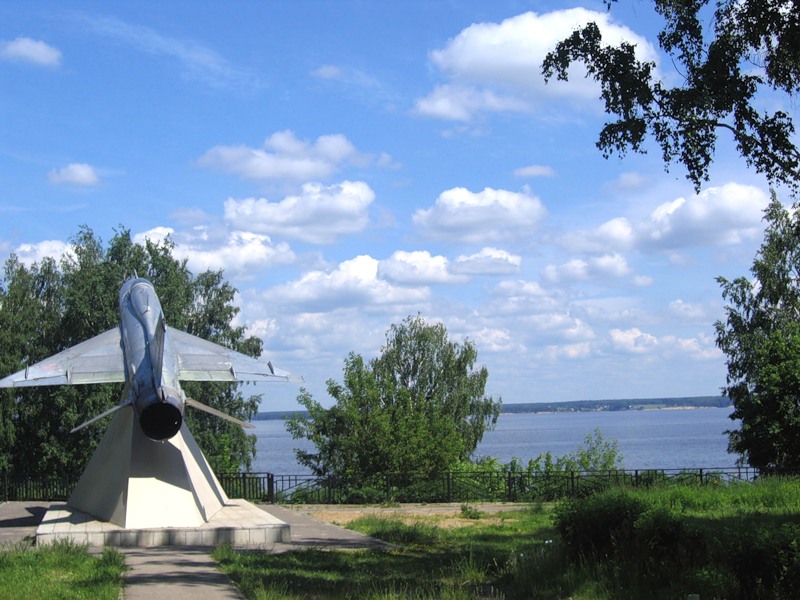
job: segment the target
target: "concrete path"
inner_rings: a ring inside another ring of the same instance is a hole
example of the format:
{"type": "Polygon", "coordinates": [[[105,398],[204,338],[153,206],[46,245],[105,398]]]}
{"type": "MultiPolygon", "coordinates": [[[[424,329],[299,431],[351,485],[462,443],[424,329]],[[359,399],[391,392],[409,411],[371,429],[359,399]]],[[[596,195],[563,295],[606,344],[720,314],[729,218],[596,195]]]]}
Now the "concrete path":
{"type": "Polygon", "coordinates": [[[33,544],[36,536],[36,530],[50,506],[51,502],[8,502],[0,504],[0,545],[5,545],[21,543],[27,541],[33,544]]]}
{"type": "Polygon", "coordinates": [[[340,549],[356,550],[361,549],[385,550],[393,547],[392,545],[377,539],[320,520],[302,513],[295,509],[272,505],[262,505],[258,507],[290,525],[292,542],[288,544],[277,544],[266,550],[274,553],[307,548],[340,549]]]}
{"type": "MultiPolygon", "coordinates": [[[[125,575],[124,600],[240,600],[244,598],[226,574],[218,570],[217,563],[211,559],[209,547],[166,547],[153,548],[118,548],[124,555],[129,570],[125,575]]],[[[275,553],[311,548],[340,549],[386,549],[392,546],[384,542],[319,520],[292,509],[271,505],[258,505],[261,509],[290,524],[292,542],[268,545],[260,551],[275,553]]],[[[51,503],[45,502],[10,502],[0,504],[0,544],[33,543],[37,528],[51,503]]]]}
{"type": "Polygon", "coordinates": [[[208,548],[120,548],[129,569],[125,576],[124,600],[202,600],[209,599],[232,600],[244,600],[243,596],[227,575],[218,570],[216,562],[210,557],[208,548]]]}

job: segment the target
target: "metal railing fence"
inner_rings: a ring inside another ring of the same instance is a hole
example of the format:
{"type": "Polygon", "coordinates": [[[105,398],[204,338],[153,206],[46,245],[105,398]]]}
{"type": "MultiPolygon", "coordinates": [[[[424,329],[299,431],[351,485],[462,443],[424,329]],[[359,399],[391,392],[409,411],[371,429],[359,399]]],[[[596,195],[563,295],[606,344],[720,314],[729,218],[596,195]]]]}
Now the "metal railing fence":
{"type": "MultiPolygon", "coordinates": [[[[355,504],[395,502],[532,502],[584,496],[613,487],[637,488],[655,486],[684,485],[722,485],[737,482],[752,482],[760,476],[759,471],[752,468],[731,468],[619,470],[545,473],[483,471],[447,472],[432,476],[417,476],[385,474],[359,486],[336,478],[325,478],[312,475],[283,475],[268,473],[224,473],[217,476],[228,497],[268,503],[350,503],[355,504]]],[[[3,501],[66,501],[76,482],[65,478],[15,479],[3,473],[2,496],[3,501]]],[[[800,473],[785,473],[794,477],[800,473]]]]}
{"type": "Polygon", "coordinates": [[[279,475],[268,473],[243,473],[218,475],[220,482],[229,496],[270,503],[350,503],[355,504],[397,502],[523,502],[550,501],[568,497],[580,497],[612,487],[628,487],[635,488],[674,485],[719,485],[737,482],[750,482],[759,477],[759,472],[751,468],[733,468],[618,470],[583,472],[536,473],[487,471],[447,472],[432,476],[409,477],[408,475],[384,474],[365,484],[357,485],[332,477],[327,478],[310,475],[279,475]]]}

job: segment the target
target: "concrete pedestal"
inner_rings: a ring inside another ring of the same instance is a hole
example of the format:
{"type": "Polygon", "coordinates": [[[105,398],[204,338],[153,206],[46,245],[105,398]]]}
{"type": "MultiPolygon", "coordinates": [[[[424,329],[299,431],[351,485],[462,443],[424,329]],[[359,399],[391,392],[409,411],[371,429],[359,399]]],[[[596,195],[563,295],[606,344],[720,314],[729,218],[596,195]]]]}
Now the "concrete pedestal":
{"type": "Polygon", "coordinates": [[[150,439],[141,432],[133,407],[126,407],[114,413],[113,419],[67,503],[72,508],[125,529],[192,528],[207,523],[229,500],[185,424],[173,438],[159,443],[150,439]]]}
{"type": "Polygon", "coordinates": [[[195,527],[180,526],[157,528],[123,528],[110,522],[102,521],[64,504],[53,504],[36,530],[36,546],[48,545],[60,540],[68,540],[78,544],[87,544],[92,547],[116,546],[121,547],[201,546],[212,547],[225,543],[238,547],[255,548],[264,548],[276,543],[291,543],[290,525],[244,500],[232,499],[207,522],[195,527]]]}

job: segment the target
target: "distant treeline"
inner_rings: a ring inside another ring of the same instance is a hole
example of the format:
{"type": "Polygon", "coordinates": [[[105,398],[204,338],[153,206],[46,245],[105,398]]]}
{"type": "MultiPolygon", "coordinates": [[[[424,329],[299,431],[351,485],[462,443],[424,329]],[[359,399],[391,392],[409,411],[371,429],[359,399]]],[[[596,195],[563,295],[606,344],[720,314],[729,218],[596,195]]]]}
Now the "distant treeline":
{"type": "MultiPolygon", "coordinates": [[[[503,413],[548,413],[611,411],[676,408],[731,407],[729,398],[722,396],[698,396],[695,397],[634,399],[592,400],[504,404],[502,408],[503,413]]],[[[296,416],[307,416],[307,411],[271,411],[259,412],[253,420],[282,420],[296,416]]]]}
{"type": "Polygon", "coordinates": [[[722,396],[701,396],[697,397],[663,398],[637,399],[591,400],[535,403],[503,404],[503,413],[583,412],[678,408],[689,407],[693,408],[710,407],[726,407],[731,406],[729,398],[722,396]]]}

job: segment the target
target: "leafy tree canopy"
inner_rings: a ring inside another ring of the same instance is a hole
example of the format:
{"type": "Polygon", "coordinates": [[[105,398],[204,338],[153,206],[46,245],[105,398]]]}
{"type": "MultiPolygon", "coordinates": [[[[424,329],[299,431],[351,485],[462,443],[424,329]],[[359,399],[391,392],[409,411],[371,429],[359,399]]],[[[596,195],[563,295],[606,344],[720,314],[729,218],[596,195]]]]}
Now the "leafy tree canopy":
{"type": "Polygon", "coordinates": [[[287,428],[295,439],[306,438],[316,446],[316,452],[296,451],[298,460],[319,476],[335,476],[356,484],[366,485],[374,475],[394,473],[410,477],[444,471],[471,456],[487,429],[495,425],[502,402],[484,394],[488,371],[484,366],[473,370],[478,353],[472,342],[457,343],[449,340],[444,324],[427,324],[419,315],[392,325],[386,335],[386,343],[378,357],[366,363],[360,355],[351,353],[345,361],[343,383],[328,379],[327,391],[337,402],[328,410],[303,389],[297,401],[308,410],[308,417],[298,416],[287,421],[287,428]]]}
{"type": "MultiPolygon", "coordinates": [[[[0,285],[0,375],[4,376],[119,325],[118,296],[122,282],[135,273],[150,280],[157,290],[168,324],[253,356],[261,354],[261,341],[256,337],[245,338],[244,329],[230,325],[238,310],[232,303],[236,290],[223,280],[221,272],[208,271],[194,277],[184,262],[173,257],[173,242],[134,244],[127,229],[118,231],[107,246],[87,227],[83,227],[71,240],[71,251],[58,263],[49,257],[28,267],[13,256],[7,261],[0,285]]],[[[78,477],[105,431],[101,423],[70,435],[72,428],[118,403],[122,388],[120,384],[22,388],[0,391],[0,467],[18,475],[78,477]]],[[[185,415],[186,421],[213,468],[219,472],[249,467],[255,452],[255,440],[236,425],[190,408],[185,415]]],[[[187,382],[183,387],[189,396],[243,420],[251,420],[258,408],[259,396],[243,397],[235,384],[187,382]]]]}
{"type": "Polygon", "coordinates": [[[726,320],[715,323],[717,344],[726,355],[728,371],[726,392],[735,407],[731,419],[741,419],[741,429],[729,432],[729,450],[741,455],[744,462],[766,471],[800,468],[800,319],[800,215],[796,209],[787,210],[774,195],[764,215],[767,225],[764,241],[751,267],[753,279],[741,277],[731,281],[718,277],[726,302],[726,320]]]}
{"type": "MultiPolygon", "coordinates": [[[[732,135],[741,157],[774,184],[784,184],[796,193],[800,179],[800,154],[793,140],[795,130],[792,118],[783,110],[773,108],[783,103],[773,98],[768,109],[759,108],[759,96],[777,93],[792,98],[800,88],[800,4],[790,0],[655,0],[652,5],[665,22],[657,38],[661,48],[670,58],[681,78],[679,85],[671,86],[660,76],[655,63],[637,59],[633,44],[624,42],[616,46],[604,45],[598,25],[590,23],[561,42],[546,57],[542,65],[545,78],[568,79],[568,69],[573,62],[583,62],[587,68],[587,76],[599,82],[606,113],[617,118],[602,127],[597,144],[606,157],[615,152],[623,155],[628,149],[643,153],[645,140],[650,136],[660,145],[665,165],[679,161],[686,169],[688,178],[697,190],[708,179],[720,129],[732,135]]],[[[610,11],[617,0],[606,0],[610,11]]]]}

